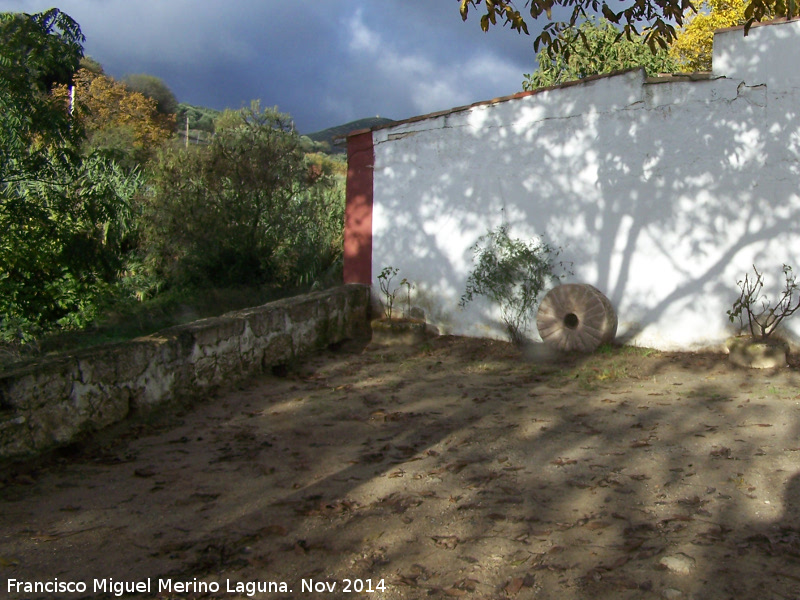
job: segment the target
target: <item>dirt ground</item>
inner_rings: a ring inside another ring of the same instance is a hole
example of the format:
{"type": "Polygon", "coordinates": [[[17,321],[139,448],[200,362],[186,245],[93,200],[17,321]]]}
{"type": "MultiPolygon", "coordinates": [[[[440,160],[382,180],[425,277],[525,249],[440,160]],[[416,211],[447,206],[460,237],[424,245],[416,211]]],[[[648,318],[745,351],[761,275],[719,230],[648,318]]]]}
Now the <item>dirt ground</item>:
{"type": "Polygon", "coordinates": [[[430,598],[675,599],[800,599],[800,377],[798,366],[770,372],[733,368],[723,356],[661,353],[637,348],[610,349],[591,356],[549,356],[533,348],[523,352],[497,341],[442,337],[414,348],[389,348],[350,343],[192,405],[134,419],[86,444],[34,464],[5,465],[0,472],[0,596],[11,598],[115,598],[128,586],[151,586],[133,598],[430,598]],[[34,582],[87,587],[84,592],[36,592],[34,582]]]}

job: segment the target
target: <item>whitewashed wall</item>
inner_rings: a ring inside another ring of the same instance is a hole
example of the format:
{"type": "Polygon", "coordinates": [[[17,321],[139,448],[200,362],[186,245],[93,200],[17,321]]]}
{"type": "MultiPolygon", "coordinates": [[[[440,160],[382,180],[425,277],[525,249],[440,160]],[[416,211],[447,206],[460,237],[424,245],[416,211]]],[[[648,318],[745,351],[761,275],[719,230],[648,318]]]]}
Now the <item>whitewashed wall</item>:
{"type": "MultiPolygon", "coordinates": [[[[709,80],[648,83],[642,72],[634,71],[523,97],[473,107],[374,131],[373,277],[389,264],[418,285],[419,302],[448,333],[504,337],[497,310],[485,303],[475,303],[462,310],[457,306],[471,268],[470,246],[489,229],[507,221],[515,238],[543,234],[550,243],[564,248],[562,258],[573,263],[574,274],[565,281],[592,283],[608,296],[619,313],[619,337],[630,343],[665,349],[718,348],[733,331],[725,313],[739,293],[735,282],[756,264],[776,286],[780,282],[782,265],[789,262],[800,273],[800,72],[792,62],[800,50],[800,21],[752,28],[746,38],[739,29],[716,34],[713,77],[709,80]]],[[[798,317],[789,335],[800,333],[798,317]]],[[[534,323],[527,335],[538,339],[534,323]]]]}

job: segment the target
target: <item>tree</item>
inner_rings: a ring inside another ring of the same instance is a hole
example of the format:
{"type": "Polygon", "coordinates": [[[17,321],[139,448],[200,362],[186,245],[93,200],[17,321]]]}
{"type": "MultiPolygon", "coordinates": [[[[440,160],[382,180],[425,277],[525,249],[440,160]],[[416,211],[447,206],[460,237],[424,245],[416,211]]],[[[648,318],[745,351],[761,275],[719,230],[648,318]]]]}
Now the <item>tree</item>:
{"type": "Polygon", "coordinates": [[[21,173],[35,170],[49,159],[48,154],[52,148],[61,148],[62,159],[82,133],[77,128],[73,128],[62,104],[52,98],[50,92],[54,86],[69,83],[83,55],[82,43],[85,39],[77,23],[67,15],[54,8],[43,13],[34,15],[11,13],[0,13],[0,117],[0,186],[21,173]]]}
{"type": "Polygon", "coordinates": [[[71,164],[53,160],[30,177],[22,178],[5,187],[0,198],[0,230],[4,231],[0,244],[0,338],[21,336],[25,338],[58,325],[65,327],[82,327],[94,318],[104,298],[109,295],[122,265],[122,246],[129,229],[131,200],[141,184],[139,175],[123,172],[118,166],[96,154],[71,164]]]}
{"type": "Polygon", "coordinates": [[[80,68],[85,69],[95,74],[100,75],[104,74],[104,70],[102,66],[98,61],[93,58],[89,56],[84,56],[80,62],[80,68]]]}
{"type": "Polygon", "coordinates": [[[301,138],[301,148],[306,153],[327,153],[331,150],[329,142],[324,141],[315,141],[304,134],[301,138]]]}
{"type": "MultiPolygon", "coordinates": [[[[172,135],[175,127],[175,116],[158,114],[155,101],[137,92],[130,91],[126,86],[105,75],[97,74],[81,68],[74,76],[76,107],[75,116],[84,127],[87,137],[88,150],[98,149],[108,151],[119,158],[130,154],[134,163],[143,162],[172,135]]],[[[67,101],[69,90],[65,87],[59,87],[53,93],[67,101]]]]}
{"type": "Polygon", "coordinates": [[[166,280],[180,285],[223,286],[296,283],[305,276],[313,277],[328,265],[312,260],[330,246],[330,237],[342,228],[341,198],[325,193],[333,185],[324,163],[310,164],[300,147],[300,138],[293,128],[289,117],[272,109],[263,110],[255,103],[248,109],[224,112],[216,119],[216,133],[207,146],[171,150],[161,154],[151,177],[151,195],[144,210],[147,227],[143,237],[150,262],[166,280]],[[336,226],[329,231],[323,227],[333,219],[336,226]]]}
{"type": "Polygon", "coordinates": [[[29,84],[38,92],[48,92],[54,85],[69,83],[83,55],[83,43],[85,39],[78,24],[66,14],[56,9],[51,9],[45,12],[33,15],[22,13],[0,13],[0,33],[3,76],[18,84],[22,82],[29,84]]]}
{"type": "Polygon", "coordinates": [[[214,133],[214,123],[216,119],[221,113],[220,111],[206,107],[192,105],[185,103],[179,103],[176,115],[176,121],[179,127],[184,126],[188,118],[190,130],[199,130],[210,133],[214,133]]]}
{"type": "Polygon", "coordinates": [[[176,115],[178,108],[178,103],[173,93],[163,80],[155,76],[144,74],[127,75],[123,80],[125,84],[131,91],[139,93],[155,101],[158,112],[164,115],[176,115]]]}
{"type": "Polygon", "coordinates": [[[126,217],[130,199],[139,184],[138,175],[123,173],[118,167],[99,156],[82,157],[79,149],[84,139],[82,127],[70,117],[66,103],[51,92],[56,86],[70,82],[83,54],[83,36],[77,23],[55,8],[40,14],[0,14],[0,196],[0,327],[0,338],[27,338],[38,330],[55,326],[76,326],[91,319],[108,287],[113,284],[121,262],[121,247],[128,221],[126,217]]]}
{"type": "Polygon", "coordinates": [[[716,29],[733,26],[742,25],[747,22],[745,0],[703,0],[698,12],[687,16],[685,24],[678,33],[677,37],[670,49],[670,55],[680,66],[681,70],[693,72],[698,71],[710,71],[712,67],[713,35],[716,29]]]}
{"type": "MultiPolygon", "coordinates": [[[[660,48],[665,51],[677,36],[676,27],[683,26],[686,17],[696,9],[690,0],[622,0],[623,6],[612,7],[607,0],[525,0],[525,10],[534,21],[545,15],[548,21],[534,41],[534,50],[538,53],[540,48],[547,49],[553,57],[559,53],[568,55],[579,39],[583,41],[577,27],[578,23],[589,18],[591,14],[598,14],[615,25],[621,25],[623,34],[629,39],[640,34],[653,52],[660,48]],[[571,9],[566,20],[553,21],[553,13],[571,9]]],[[[460,0],[460,12],[463,20],[467,20],[470,9],[481,10],[480,26],[485,31],[499,22],[520,33],[529,34],[528,24],[522,11],[517,8],[514,0],[460,0]]],[[[745,33],[753,23],[773,15],[792,17],[796,13],[794,0],[750,0],[745,12],[745,33]]]]}
{"type": "Polygon", "coordinates": [[[529,90],[583,78],[588,76],[641,66],[651,75],[666,72],[674,72],[676,68],[675,62],[666,51],[660,50],[653,54],[640,36],[634,36],[629,40],[612,24],[605,20],[588,19],[577,29],[587,44],[578,44],[568,56],[561,53],[550,56],[546,50],[542,50],[537,54],[538,68],[533,74],[526,74],[522,89],[529,90]]]}

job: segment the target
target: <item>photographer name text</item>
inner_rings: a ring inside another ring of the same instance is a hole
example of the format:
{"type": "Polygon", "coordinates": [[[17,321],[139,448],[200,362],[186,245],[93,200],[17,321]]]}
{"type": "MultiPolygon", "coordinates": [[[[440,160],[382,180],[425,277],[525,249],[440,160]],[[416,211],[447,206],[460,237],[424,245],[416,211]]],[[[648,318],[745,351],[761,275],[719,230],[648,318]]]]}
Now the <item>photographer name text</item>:
{"type": "MultiPolygon", "coordinates": [[[[289,583],[281,581],[238,581],[227,579],[223,583],[194,578],[190,581],[171,579],[148,579],[137,581],[123,581],[110,578],[94,579],[89,583],[82,581],[63,581],[56,578],[46,581],[32,581],[9,579],[7,583],[7,593],[12,594],[84,594],[88,592],[110,594],[119,597],[129,594],[142,593],[219,593],[244,594],[249,597],[264,593],[292,593],[293,590],[289,583]]],[[[360,579],[344,579],[340,581],[300,579],[300,593],[381,593],[386,591],[384,580],[360,579]]]]}

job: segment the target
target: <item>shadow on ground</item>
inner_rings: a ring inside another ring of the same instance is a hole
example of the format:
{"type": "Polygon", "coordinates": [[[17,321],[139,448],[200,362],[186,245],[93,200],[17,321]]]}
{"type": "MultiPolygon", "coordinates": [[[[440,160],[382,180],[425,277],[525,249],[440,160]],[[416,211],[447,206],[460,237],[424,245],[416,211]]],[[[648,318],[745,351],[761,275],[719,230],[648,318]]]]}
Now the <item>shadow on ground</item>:
{"type": "Polygon", "coordinates": [[[800,393],[796,367],[770,373],[732,368],[723,356],[670,354],[635,348],[615,348],[589,357],[551,356],[495,341],[442,337],[412,349],[349,344],[192,406],[135,420],[102,436],[91,445],[38,464],[6,466],[0,497],[0,578],[29,581],[86,581],[86,594],[11,594],[11,598],[46,597],[114,597],[109,588],[94,591],[95,580],[151,583],[152,593],[140,597],[183,598],[360,598],[796,598],[800,589],[800,484],[798,480],[800,393]],[[303,582],[337,586],[330,593],[303,593],[303,582]],[[380,586],[382,594],[359,592],[358,586],[380,586]],[[189,581],[188,593],[175,592],[176,581],[189,581]],[[169,579],[173,588],[157,591],[169,579]]]}

